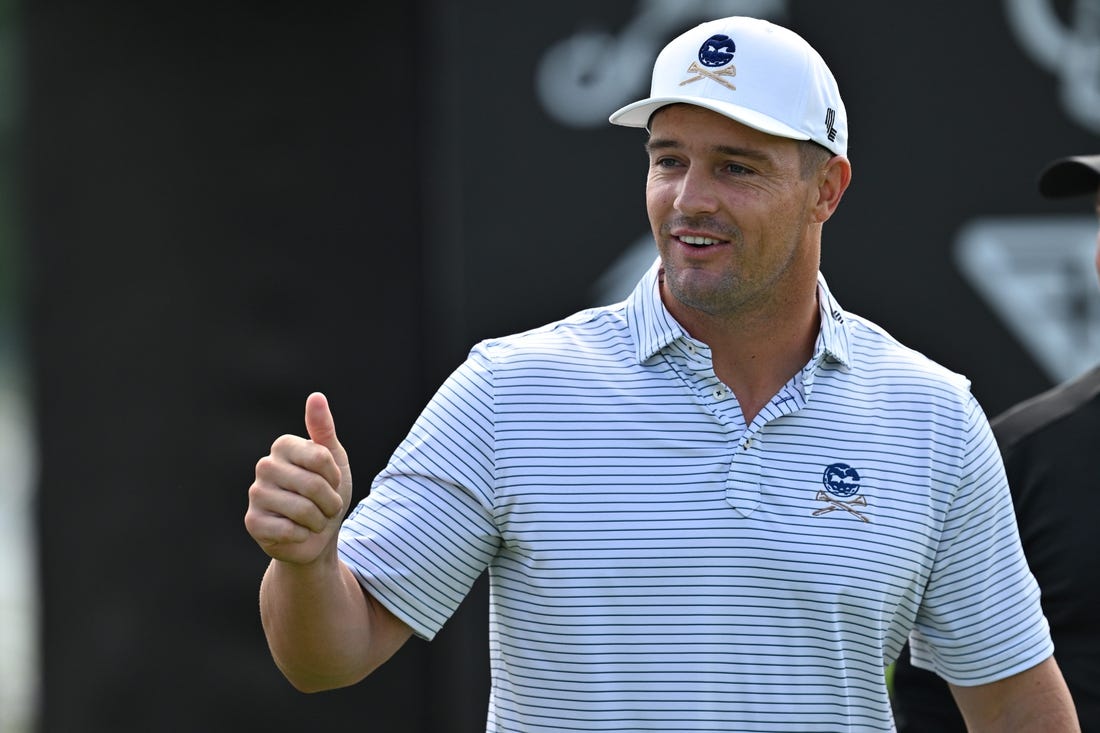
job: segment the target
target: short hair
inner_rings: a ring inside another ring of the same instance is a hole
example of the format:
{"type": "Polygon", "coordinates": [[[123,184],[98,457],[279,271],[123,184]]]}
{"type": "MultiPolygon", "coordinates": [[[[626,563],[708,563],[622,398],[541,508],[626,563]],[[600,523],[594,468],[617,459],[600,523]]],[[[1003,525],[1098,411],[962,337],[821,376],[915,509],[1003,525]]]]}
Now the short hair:
{"type": "Polygon", "coordinates": [[[799,149],[801,174],[804,179],[808,179],[830,159],[833,157],[834,153],[817,142],[810,140],[799,141],[799,149]]]}

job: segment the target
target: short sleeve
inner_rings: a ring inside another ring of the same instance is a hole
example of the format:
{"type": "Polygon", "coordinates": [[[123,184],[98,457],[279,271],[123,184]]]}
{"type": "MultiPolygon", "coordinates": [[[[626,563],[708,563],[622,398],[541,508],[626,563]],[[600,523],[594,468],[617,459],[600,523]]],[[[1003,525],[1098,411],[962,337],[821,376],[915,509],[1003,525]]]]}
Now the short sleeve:
{"type": "Polygon", "coordinates": [[[423,638],[431,640],[456,609],[497,551],[500,540],[493,516],[494,426],[492,369],[483,349],[475,348],[468,359],[447,379],[427,405],[386,466],[374,479],[369,494],[351,511],[340,532],[339,552],[365,589],[423,638]]]}
{"type": "Polygon", "coordinates": [[[1048,624],[1041,609],[1039,589],[1023,554],[1002,460],[986,418],[977,403],[971,397],[966,436],[966,450],[959,474],[958,488],[945,521],[934,565],[910,639],[913,665],[934,671],[953,684],[968,686],[989,683],[1031,668],[1053,653],[1048,624]]]}

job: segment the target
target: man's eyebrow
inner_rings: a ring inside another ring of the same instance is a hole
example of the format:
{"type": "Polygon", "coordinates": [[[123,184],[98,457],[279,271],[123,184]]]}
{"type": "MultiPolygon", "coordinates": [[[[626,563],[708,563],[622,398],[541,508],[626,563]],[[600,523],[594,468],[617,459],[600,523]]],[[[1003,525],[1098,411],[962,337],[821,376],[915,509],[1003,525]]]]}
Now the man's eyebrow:
{"type": "Polygon", "coordinates": [[[734,157],[748,158],[761,161],[768,161],[772,160],[772,156],[765,151],[755,148],[749,148],[719,145],[714,148],[715,152],[734,157]]]}
{"type": "MultiPolygon", "coordinates": [[[[717,145],[712,148],[715,153],[732,157],[739,157],[762,161],[768,161],[772,158],[764,151],[754,148],[750,148],[722,145],[717,145]]],[[[673,139],[651,138],[645,144],[646,151],[651,154],[657,151],[683,148],[683,145],[678,141],[673,139]]]]}
{"type": "Polygon", "coordinates": [[[649,153],[659,150],[675,149],[680,147],[680,143],[671,139],[656,139],[651,137],[646,141],[645,146],[646,151],[649,153]]]}

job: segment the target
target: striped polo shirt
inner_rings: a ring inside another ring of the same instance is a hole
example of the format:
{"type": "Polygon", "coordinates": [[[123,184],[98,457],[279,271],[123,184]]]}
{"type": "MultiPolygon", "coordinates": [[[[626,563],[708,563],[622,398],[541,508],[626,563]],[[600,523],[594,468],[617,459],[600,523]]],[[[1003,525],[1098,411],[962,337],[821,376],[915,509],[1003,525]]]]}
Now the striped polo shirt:
{"type": "Polygon", "coordinates": [[[964,379],[900,344],[877,326],[840,308],[819,275],[820,332],[812,358],[747,426],[732,392],[716,378],[707,345],[690,337],[660,302],[656,263],[625,302],[587,310],[532,331],[480,343],[439,389],[341,530],[340,554],[369,592],[426,640],[437,633],[484,570],[489,569],[491,690],[487,731],[822,731],[893,730],[883,671],[912,630],[914,653],[954,683],[973,686],[1023,671],[1053,653],[1037,587],[1022,554],[1001,460],[984,415],[964,379]]]}

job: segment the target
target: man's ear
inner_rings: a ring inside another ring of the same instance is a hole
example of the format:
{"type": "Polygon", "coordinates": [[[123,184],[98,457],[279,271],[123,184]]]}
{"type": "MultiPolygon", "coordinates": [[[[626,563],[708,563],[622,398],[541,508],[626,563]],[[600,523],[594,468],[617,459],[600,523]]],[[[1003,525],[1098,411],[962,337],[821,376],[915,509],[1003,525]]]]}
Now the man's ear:
{"type": "Polygon", "coordinates": [[[838,206],[843,195],[851,181],[851,166],[849,160],[844,156],[837,155],[830,158],[817,173],[818,190],[818,198],[814,210],[816,223],[823,223],[830,218],[838,206]]]}

